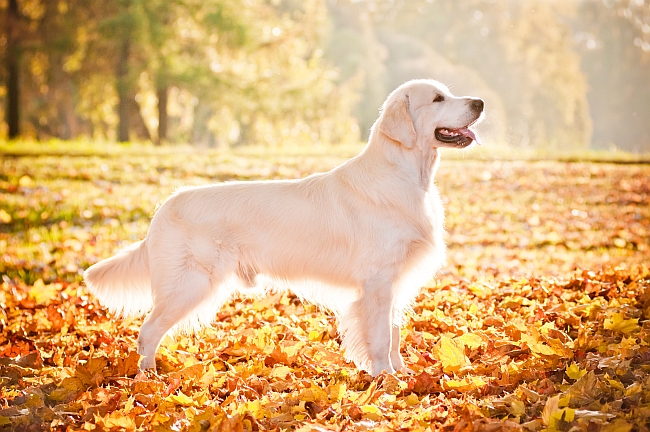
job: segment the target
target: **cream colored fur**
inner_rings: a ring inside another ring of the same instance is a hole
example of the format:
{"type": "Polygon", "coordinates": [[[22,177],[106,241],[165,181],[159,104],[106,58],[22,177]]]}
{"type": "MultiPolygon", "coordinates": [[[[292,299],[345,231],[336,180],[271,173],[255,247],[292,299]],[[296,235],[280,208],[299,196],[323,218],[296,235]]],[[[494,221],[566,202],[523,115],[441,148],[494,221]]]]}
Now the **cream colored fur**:
{"type": "Polygon", "coordinates": [[[150,310],[142,326],[138,341],[142,369],[155,368],[155,354],[161,340],[170,329],[189,324],[208,324],[218,309],[234,292],[262,285],[287,286],[300,297],[332,310],[338,318],[346,357],[375,376],[384,370],[391,373],[404,367],[399,346],[400,326],[420,287],[438,271],[445,258],[442,204],[433,180],[439,157],[437,147],[450,146],[436,140],[434,132],[437,127],[461,128],[473,122],[481,115],[468,107],[474,99],[453,97],[445,87],[433,80],[416,80],[402,85],[389,96],[372,130],[368,144],[361,154],[326,173],[315,174],[301,180],[237,182],[179,189],[157,210],[145,239],[113,257],[95,264],[84,273],[87,286],[111,311],[124,314],[141,314],[150,310]],[[437,95],[444,95],[445,102],[433,102],[437,95]]]}

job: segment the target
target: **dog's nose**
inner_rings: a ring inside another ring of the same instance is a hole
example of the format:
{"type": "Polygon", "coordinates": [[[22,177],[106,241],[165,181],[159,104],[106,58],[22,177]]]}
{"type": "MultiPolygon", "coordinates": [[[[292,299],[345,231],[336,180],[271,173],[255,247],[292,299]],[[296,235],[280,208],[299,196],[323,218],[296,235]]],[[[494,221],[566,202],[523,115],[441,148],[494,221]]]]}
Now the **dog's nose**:
{"type": "Polygon", "coordinates": [[[479,112],[479,113],[483,111],[484,107],[484,101],[480,99],[476,99],[471,102],[471,106],[474,111],[479,112]]]}

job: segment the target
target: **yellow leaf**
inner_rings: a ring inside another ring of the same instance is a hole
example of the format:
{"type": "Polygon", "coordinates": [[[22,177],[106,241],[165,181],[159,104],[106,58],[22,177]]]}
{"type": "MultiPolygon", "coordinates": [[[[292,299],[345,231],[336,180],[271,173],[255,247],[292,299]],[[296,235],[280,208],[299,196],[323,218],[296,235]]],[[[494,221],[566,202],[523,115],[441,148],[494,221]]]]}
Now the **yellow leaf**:
{"type": "Polygon", "coordinates": [[[443,311],[439,309],[435,309],[433,313],[434,318],[438,321],[442,322],[446,322],[448,321],[447,317],[443,311]]]}
{"type": "Polygon", "coordinates": [[[269,337],[268,333],[264,330],[266,327],[261,328],[251,340],[258,349],[263,350],[270,345],[272,346],[273,344],[269,337]]]}
{"type": "Polygon", "coordinates": [[[310,387],[301,391],[298,397],[301,401],[309,402],[318,401],[328,401],[328,395],[323,389],[316,385],[317,384],[312,383],[310,387]]]}
{"type": "Polygon", "coordinates": [[[510,408],[508,410],[510,414],[516,417],[520,417],[526,414],[526,406],[523,401],[522,401],[518,399],[514,399],[516,400],[512,400],[510,408]]]}
{"type": "Polygon", "coordinates": [[[98,426],[103,426],[102,430],[110,430],[114,428],[121,428],[127,430],[135,430],[136,426],[134,419],[118,411],[115,411],[102,418],[95,414],[95,419],[98,426]]]}
{"type": "Polygon", "coordinates": [[[545,425],[549,427],[553,414],[559,410],[558,404],[559,404],[560,395],[556,395],[548,398],[543,409],[542,415],[542,419],[545,425]]]}
{"type": "Polygon", "coordinates": [[[608,330],[612,330],[619,331],[626,334],[631,332],[639,328],[638,323],[638,318],[627,319],[627,320],[623,318],[623,314],[619,313],[615,313],[610,317],[605,319],[604,324],[604,328],[608,330]]]}
{"type": "Polygon", "coordinates": [[[322,339],[323,335],[323,333],[318,331],[310,331],[308,336],[310,341],[319,341],[322,339]]]}
{"type": "Polygon", "coordinates": [[[537,343],[538,342],[538,338],[527,334],[526,333],[522,333],[520,336],[520,338],[521,342],[525,343],[530,346],[537,343]]]}
{"type": "Polygon", "coordinates": [[[485,285],[470,284],[469,288],[472,292],[474,294],[478,297],[483,299],[491,295],[492,294],[492,290],[489,286],[485,285]]]}
{"type": "Polygon", "coordinates": [[[563,408],[564,413],[563,418],[564,421],[569,422],[573,421],[575,417],[575,410],[567,407],[568,408],[563,408]]]}
{"type": "Polygon", "coordinates": [[[567,403],[569,398],[568,395],[558,395],[548,398],[542,413],[542,420],[549,430],[556,430],[560,421],[570,422],[574,420],[575,416],[575,410],[571,408],[565,407],[559,407],[567,403]]]}
{"type": "Polygon", "coordinates": [[[290,374],[291,370],[291,368],[287,366],[275,366],[271,372],[270,377],[274,378],[285,379],[290,374]]]}
{"type": "Polygon", "coordinates": [[[184,394],[183,394],[180,390],[178,394],[173,394],[167,397],[166,400],[173,403],[178,404],[185,406],[190,406],[194,405],[194,402],[192,398],[184,394]]]}
{"type": "Polygon", "coordinates": [[[377,421],[381,420],[383,417],[381,411],[377,406],[373,405],[364,405],[360,407],[361,411],[363,412],[365,417],[369,418],[370,420],[377,421]]]}
{"type": "Polygon", "coordinates": [[[625,396],[628,397],[638,393],[641,393],[643,390],[643,386],[640,382],[635,382],[625,389],[625,396]]]}
{"type": "Polygon", "coordinates": [[[543,343],[535,343],[528,346],[530,347],[530,348],[533,353],[543,355],[558,355],[558,353],[551,347],[543,343]]]}
{"type": "Polygon", "coordinates": [[[123,411],[126,413],[128,413],[132,410],[134,406],[135,400],[134,396],[130,396],[127,400],[124,407],[123,411]]]}
{"type": "Polygon", "coordinates": [[[50,393],[49,398],[58,401],[62,401],[66,399],[74,394],[76,394],[85,389],[84,384],[81,379],[74,377],[66,377],[61,383],[59,387],[50,393]]]}
{"type": "Polygon", "coordinates": [[[638,346],[636,342],[637,338],[633,336],[629,336],[631,337],[623,337],[620,344],[621,348],[638,348],[638,346]]]}
{"type": "Polygon", "coordinates": [[[563,408],[561,407],[565,407],[569,405],[571,398],[572,397],[568,394],[563,394],[565,395],[561,395],[561,396],[558,403],[558,407],[563,408]]]}
{"type": "Polygon", "coordinates": [[[12,423],[9,417],[1,416],[0,417],[0,426],[4,426],[12,424],[12,423]]]}
{"type": "Polygon", "coordinates": [[[207,371],[203,374],[199,380],[199,384],[204,388],[207,388],[215,379],[216,370],[212,362],[208,366],[207,371]]]}
{"type": "Polygon", "coordinates": [[[52,300],[57,299],[59,293],[61,289],[61,284],[50,284],[46,285],[42,279],[38,279],[31,288],[29,292],[30,296],[34,299],[37,304],[45,305],[51,302],[52,300]]]}
{"type": "Polygon", "coordinates": [[[464,353],[464,346],[460,343],[458,343],[445,335],[441,335],[439,343],[436,346],[434,350],[434,356],[441,362],[443,369],[446,373],[450,373],[455,372],[466,366],[470,365],[469,359],[467,357],[464,353]]]}
{"type": "Polygon", "coordinates": [[[479,335],[472,333],[466,333],[459,337],[455,338],[455,340],[462,343],[466,347],[473,349],[479,348],[483,343],[483,339],[479,335]]]}
{"type": "Polygon", "coordinates": [[[257,419],[261,419],[265,416],[266,412],[262,407],[261,402],[258,398],[257,400],[249,401],[239,406],[238,411],[241,414],[246,414],[247,412],[257,419]]]}
{"type": "Polygon", "coordinates": [[[364,405],[360,407],[361,411],[365,413],[381,413],[381,411],[377,406],[373,405],[364,405]]]}
{"type": "Polygon", "coordinates": [[[544,335],[548,335],[549,331],[550,330],[555,329],[555,323],[553,322],[547,322],[540,327],[541,333],[544,335]]]}
{"type": "Polygon", "coordinates": [[[623,419],[618,419],[611,423],[605,425],[601,428],[601,432],[629,432],[633,427],[633,425],[628,423],[623,419]]]}
{"type": "Polygon", "coordinates": [[[419,399],[417,395],[413,393],[411,393],[405,398],[405,402],[409,405],[415,405],[420,403],[419,399]]]}
{"type": "Polygon", "coordinates": [[[621,382],[611,379],[609,379],[607,380],[610,385],[611,386],[616,389],[621,391],[625,389],[625,388],[621,382]]]}
{"type": "Polygon", "coordinates": [[[454,389],[463,392],[472,390],[483,387],[487,384],[481,377],[465,377],[460,380],[453,380],[444,381],[443,384],[447,389],[454,389]]]}
{"type": "Polygon", "coordinates": [[[587,371],[583,369],[581,370],[579,366],[575,363],[572,363],[566,370],[566,375],[570,378],[574,380],[578,379],[587,373],[587,371]]]}
{"type": "Polygon", "coordinates": [[[342,400],[344,396],[347,389],[347,386],[345,382],[340,383],[332,385],[328,387],[328,394],[330,401],[334,402],[338,402],[342,400]]]}

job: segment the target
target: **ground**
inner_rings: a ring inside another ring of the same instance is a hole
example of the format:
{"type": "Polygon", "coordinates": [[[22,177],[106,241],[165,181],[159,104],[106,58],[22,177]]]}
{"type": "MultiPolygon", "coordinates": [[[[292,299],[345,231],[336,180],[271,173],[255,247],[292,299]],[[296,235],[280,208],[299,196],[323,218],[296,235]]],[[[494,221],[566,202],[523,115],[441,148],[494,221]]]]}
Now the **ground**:
{"type": "Polygon", "coordinates": [[[602,430],[611,431],[648,430],[650,410],[650,165],[617,159],[619,163],[566,161],[494,160],[479,155],[461,156],[446,154],[437,177],[447,214],[448,264],[422,289],[409,323],[403,330],[402,352],[412,373],[371,377],[343,360],[333,316],[288,294],[229,302],[219,313],[213,326],[197,334],[167,338],[158,354],[158,372],[137,373],[136,338],[141,319],[118,320],[106,312],[80,282],[83,269],[145,235],[152,210],[178,186],[230,180],[296,178],[331,168],[353,154],[357,149],[198,151],[182,148],[123,147],[92,145],[67,149],[65,145],[38,148],[38,144],[0,147],[0,382],[0,429],[5,430],[185,430],[189,431],[300,430],[602,430]]]}

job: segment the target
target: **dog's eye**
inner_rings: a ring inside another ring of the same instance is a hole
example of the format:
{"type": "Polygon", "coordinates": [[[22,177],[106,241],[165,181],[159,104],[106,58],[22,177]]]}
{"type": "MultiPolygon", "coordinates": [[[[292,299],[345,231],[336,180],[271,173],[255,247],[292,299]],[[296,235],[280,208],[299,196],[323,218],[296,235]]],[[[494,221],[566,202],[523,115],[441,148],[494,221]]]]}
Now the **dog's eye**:
{"type": "Polygon", "coordinates": [[[440,95],[436,95],[436,96],[433,101],[434,102],[443,102],[445,100],[444,96],[440,95]]]}

